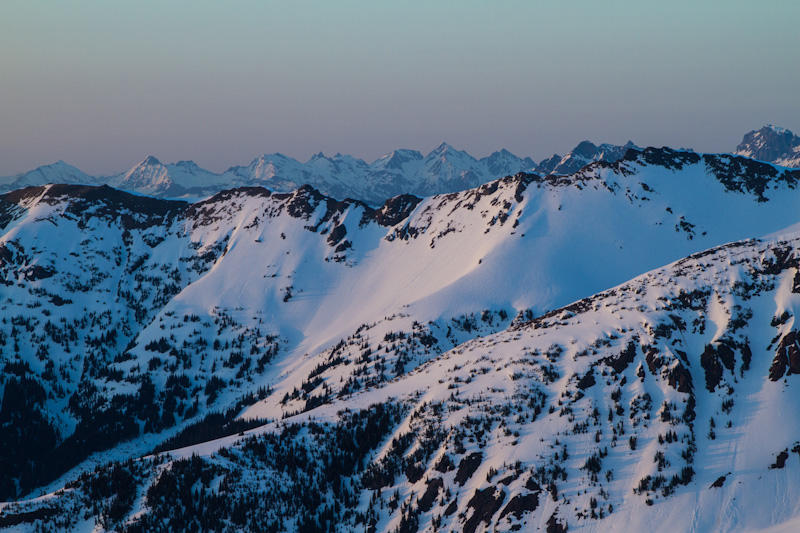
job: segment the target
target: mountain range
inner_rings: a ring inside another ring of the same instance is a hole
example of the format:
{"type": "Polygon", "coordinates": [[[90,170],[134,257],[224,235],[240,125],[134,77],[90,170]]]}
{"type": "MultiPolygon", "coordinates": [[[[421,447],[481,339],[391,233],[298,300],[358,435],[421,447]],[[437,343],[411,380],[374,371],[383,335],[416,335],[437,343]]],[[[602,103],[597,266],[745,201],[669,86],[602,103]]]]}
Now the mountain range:
{"type": "Polygon", "coordinates": [[[209,172],[189,160],[165,165],[151,155],[125,173],[104,177],[90,176],[62,161],[42,167],[16,177],[0,179],[1,189],[7,191],[23,187],[56,183],[99,185],[105,184],[126,191],[158,197],[206,197],[225,189],[243,186],[263,186],[275,192],[290,192],[305,184],[311,185],[325,194],[343,198],[354,198],[377,206],[390,198],[406,193],[422,196],[462,191],[502,177],[522,172],[569,173],[595,160],[613,161],[623,157],[626,148],[607,145],[596,146],[586,141],[564,157],[554,155],[537,166],[531,158],[520,158],[503,149],[484,158],[477,159],[444,143],[425,156],[414,150],[396,150],[369,164],[362,160],[339,154],[327,158],[320,152],[304,164],[281,154],[264,154],[245,166],[235,166],[220,174],[209,172]]]}
{"type": "MultiPolygon", "coordinates": [[[[195,203],[132,194],[104,185],[39,185],[0,195],[0,342],[3,366],[0,412],[0,500],[0,527],[28,530],[474,531],[651,529],[656,531],[791,528],[800,523],[800,425],[793,406],[800,353],[794,317],[800,305],[799,171],[742,156],[629,146],[619,158],[594,161],[569,174],[516,173],[468,189],[423,197],[403,193],[378,205],[333,197],[307,184],[286,193],[253,186],[223,191],[195,203]]],[[[431,158],[396,152],[383,168],[406,168],[431,158]]],[[[614,152],[610,147],[583,147],[573,160],[614,152]]],[[[434,162],[468,160],[446,146],[434,162]]],[[[147,175],[141,184],[162,182],[170,166],[147,175]]],[[[272,172],[255,162],[237,173],[272,172]]],[[[311,160],[328,169],[336,158],[311,160]]],[[[341,167],[359,164],[340,155],[341,167]]],[[[175,164],[190,176],[195,166],[175,164]]]]}
{"type": "MultiPolygon", "coordinates": [[[[403,194],[413,194],[421,197],[463,191],[518,172],[529,172],[541,175],[569,175],[596,161],[614,162],[623,158],[628,149],[641,149],[629,141],[623,146],[608,144],[595,145],[589,141],[583,141],[565,156],[554,155],[536,164],[530,157],[521,158],[503,149],[481,159],[477,159],[444,143],[425,156],[414,150],[396,150],[369,164],[362,160],[339,154],[329,158],[319,152],[305,164],[281,154],[264,154],[245,166],[235,166],[220,174],[207,171],[191,161],[164,164],[151,155],[126,172],[111,176],[90,176],[62,161],[13,177],[0,178],[0,192],[50,183],[100,185],[105,184],[121,190],[157,197],[199,199],[227,189],[246,186],[261,186],[276,192],[291,192],[306,183],[332,197],[357,199],[374,206],[382,205],[387,199],[403,194]]],[[[734,154],[789,167],[800,167],[800,139],[787,130],[770,126],[746,134],[734,154]]]]}

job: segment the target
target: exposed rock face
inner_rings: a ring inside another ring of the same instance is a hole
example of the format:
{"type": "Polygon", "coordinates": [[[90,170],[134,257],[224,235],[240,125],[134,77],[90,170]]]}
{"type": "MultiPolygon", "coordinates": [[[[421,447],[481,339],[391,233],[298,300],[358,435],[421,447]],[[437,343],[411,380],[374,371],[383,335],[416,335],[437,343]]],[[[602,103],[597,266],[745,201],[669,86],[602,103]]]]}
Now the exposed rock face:
{"type": "Polygon", "coordinates": [[[800,166],[800,138],[787,129],[766,125],[760,129],[752,131],[746,134],[741,142],[733,153],[739,155],[776,164],[782,166],[795,168],[800,166]]]}
{"type": "Polygon", "coordinates": [[[642,150],[630,141],[623,145],[602,144],[598,146],[587,140],[580,143],[564,157],[554,155],[542,161],[535,169],[536,173],[545,175],[550,174],[565,175],[574,173],[589,164],[600,161],[611,163],[615,162],[623,158],[629,149],[642,150]]]}
{"type": "Polygon", "coordinates": [[[798,346],[798,336],[796,331],[792,330],[782,337],[779,343],[773,363],[770,369],[770,380],[776,381],[784,377],[784,375],[793,375],[800,374],[800,349],[798,346]]]}

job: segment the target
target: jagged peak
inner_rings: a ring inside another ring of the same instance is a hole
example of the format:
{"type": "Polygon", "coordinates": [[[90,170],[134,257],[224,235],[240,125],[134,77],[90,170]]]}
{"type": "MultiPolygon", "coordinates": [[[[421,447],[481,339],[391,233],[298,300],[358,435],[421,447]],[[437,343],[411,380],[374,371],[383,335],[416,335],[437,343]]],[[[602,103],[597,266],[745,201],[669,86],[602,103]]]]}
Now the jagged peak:
{"type": "Polygon", "coordinates": [[[147,166],[162,166],[162,164],[155,156],[151,155],[149,155],[136,167],[147,166]]]}
{"type": "Polygon", "coordinates": [[[424,157],[418,150],[408,149],[396,149],[381,157],[377,160],[388,159],[399,157],[421,159],[424,157]]]}
{"type": "Polygon", "coordinates": [[[777,134],[783,134],[787,133],[792,134],[792,132],[785,128],[772,125],[773,124],[766,124],[766,125],[762,127],[759,131],[768,130],[773,132],[777,134]]]}
{"type": "Polygon", "coordinates": [[[252,160],[247,166],[234,166],[229,168],[225,173],[232,173],[236,174],[247,169],[254,169],[281,162],[300,164],[298,161],[281,153],[268,154],[266,153],[260,155],[252,160]]]}
{"type": "Polygon", "coordinates": [[[598,146],[587,140],[582,141],[573,149],[571,153],[584,157],[591,157],[595,155],[598,150],[598,146]]]}
{"type": "Polygon", "coordinates": [[[375,166],[385,168],[402,168],[402,165],[409,161],[421,160],[425,157],[418,151],[409,149],[396,149],[382,156],[373,162],[371,166],[375,166]]]}
{"type": "Polygon", "coordinates": [[[742,141],[733,152],[734,154],[787,167],[800,167],[800,138],[787,129],[767,124],[760,129],[751,131],[744,135],[742,141]]]}
{"type": "Polygon", "coordinates": [[[506,158],[513,158],[520,159],[516,155],[504,148],[494,151],[490,155],[482,159],[487,160],[496,159],[501,157],[506,158]]]}
{"type": "Polygon", "coordinates": [[[771,124],[767,124],[757,130],[753,130],[745,134],[742,142],[743,144],[755,138],[766,136],[771,136],[769,137],[777,136],[781,137],[785,136],[790,138],[795,137],[794,133],[786,128],[775,126],[771,124]]]}
{"type": "Polygon", "coordinates": [[[456,151],[452,146],[447,143],[443,141],[435,148],[428,154],[428,157],[442,155],[448,152],[456,151]]]}
{"type": "Polygon", "coordinates": [[[276,160],[293,161],[297,161],[290,157],[278,152],[271,154],[265,153],[255,158],[251,163],[251,165],[255,165],[272,162],[276,160]]]}
{"type": "Polygon", "coordinates": [[[203,169],[193,161],[189,160],[182,160],[175,163],[173,164],[178,167],[190,169],[195,170],[199,169],[201,170],[203,169]]]}

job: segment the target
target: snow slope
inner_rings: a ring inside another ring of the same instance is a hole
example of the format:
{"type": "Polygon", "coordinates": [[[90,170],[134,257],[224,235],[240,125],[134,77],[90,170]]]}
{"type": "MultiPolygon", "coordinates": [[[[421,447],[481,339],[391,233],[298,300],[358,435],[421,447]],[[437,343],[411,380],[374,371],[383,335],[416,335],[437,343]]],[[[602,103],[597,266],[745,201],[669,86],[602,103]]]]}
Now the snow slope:
{"type": "MultiPolygon", "coordinates": [[[[0,275],[3,281],[4,398],[0,418],[18,430],[4,435],[3,497],[16,499],[40,486],[58,487],[105,459],[138,457],[156,445],[186,443],[188,427],[212,411],[232,410],[242,424],[284,419],[329,421],[318,438],[335,437],[344,426],[383,428],[373,446],[354,448],[359,466],[342,456],[348,487],[330,487],[332,502],[351,490],[363,519],[387,529],[416,517],[428,528],[438,514],[414,502],[437,476],[458,496],[444,524],[477,527],[503,490],[502,506],[520,494],[516,505],[531,507],[535,495],[542,505],[519,516],[542,525],[550,519],[591,526],[591,497],[614,524],[658,525],[656,512],[693,498],[686,495],[726,468],[758,468],[796,440],[791,424],[760,452],[739,433],[722,431],[729,418],[749,436],[767,429],[743,422],[772,407],[786,416],[777,384],[764,383],[781,340],[789,335],[794,311],[795,234],[786,229],[778,240],[733,245],[694,257],[610,290],[640,273],[716,245],[775,232],[796,222],[798,173],[742,158],[649,149],[631,152],[616,163],[599,162],[567,177],[520,174],[465,191],[427,198],[397,197],[378,210],[356,201],[336,201],[307,186],[283,195],[255,188],[228,191],[196,204],[132,196],[110,188],[48,186],[7,193],[0,202],[0,275]],[[668,426],[680,444],[665,448],[665,482],[631,496],[645,475],[658,476],[653,457],[668,426]],[[631,431],[642,441],[636,453],[594,458],[615,471],[604,484],[588,459],[604,448],[630,447],[631,431]],[[456,483],[460,462],[484,447],[488,446],[477,472],[456,483]],[[725,462],[731,451],[713,455],[724,441],[748,450],[741,465],[725,462]],[[375,402],[387,406],[380,419],[374,414],[336,416],[345,406],[354,412],[375,402]],[[612,375],[602,359],[623,354],[634,361],[612,375]],[[24,479],[16,465],[30,458],[48,468],[24,479]],[[680,455],[694,445],[693,455],[713,462],[707,474],[680,455]],[[18,456],[9,451],[39,435],[40,448],[18,456]],[[705,391],[705,366],[722,369],[720,381],[705,391]],[[371,505],[369,488],[388,481],[381,505],[371,505]],[[31,401],[21,406],[6,401],[6,391],[24,391],[31,401]],[[718,416],[724,392],[742,410],[718,416]],[[610,396],[623,387],[614,418],[607,423],[610,396]],[[659,413],[664,401],[675,403],[675,425],[659,413]],[[716,417],[720,439],[705,439],[710,417],[716,417]],[[455,466],[436,474],[434,467],[446,453],[455,466]],[[742,372],[745,341],[751,350],[751,373],[742,372]],[[730,375],[727,338],[739,355],[730,375]],[[412,447],[398,459],[392,437],[412,447]],[[553,481],[569,503],[547,496],[553,481]],[[582,380],[594,364],[595,387],[582,380]],[[395,493],[400,514],[386,511],[395,493]],[[566,305],[603,290],[608,292],[562,309],[566,305]],[[695,420],[686,414],[691,396],[695,420]]],[[[246,449],[195,467],[208,472],[209,491],[241,482],[243,496],[268,482],[245,464],[252,451],[246,449]],[[221,485],[215,473],[244,469],[221,485]]],[[[114,475],[131,475],[143,489],[158,478],[161,465],[117,466],[114,475]]],[[[300,431],[280,440],[306,446],[317,430],[304,421],[300,431]]],[[[762,514],[755,518],[726,517],[730,527],[763,527],[770,522],[762,514]]],[[[788,504],[777,509],[773,523],[797,514],[788,504]]],[[[273,477],[299,489],[305,477],[273,477]]],[[[699,512],[695,527],[707,526],[711,516],[699,512]]],[[[330,447],[318,446],[319,462],[326,463],[330,447]]],[[[274,421],[268,430],[282,435],[288,427],[274,421]]],[[[359,517],[338,515],[344,529],[359,517]]],[[[292,500],[288,504],[301,513],[308,502],[292,500]]],[[[208,455],[221,443],[194,449],[208,455]]],[[[500,507],[486,517],[497,525],[500,507]]],[[[787,503],[796,488],[787,482],[787,503]]]]}
{"type": "MultiPolygon", "coordinates": [[[[284,422],[274,422],[249,433],[176,451],[166,471],[160,460],[106,467],[84,477],[67,494],[26,504],[18,511],[62,506],[62,517],[91,493],[92,480],[124,475],[144,485],[149,498],[132,526],[149,528],[166,519],[174,528],[205,518],[208,527],[279,527],[291,530],[310,526],[296,517],[329,516],[340,529],[351,530],[363,520],[382,530],[416,526],[421,529],[498,530],[568,525],[570,529],[675,531],[752,530],[775,526],[790,527],[799,512],[796,450],[800,450],[800,422],[793,407],[794,374],[800,373],[794,318],[800,299],[798,233],[780,239],[743,241],[702,252],[530,321],[520,320],[495,334],[463,342],[398,377],[342,393],[344,383],[367,380],[405,351],[426,348],[425,335],[410,329],[404,341],[390,319],[369,325],[319,359],[330,364],[315,373],[320,380],[309,392],[327,391],[332,399],[284,422]],[[386,424],[379,435],[360,437],[369,443],[364,467],[347,471],[348,453],[331,463],[331,455],[350,427],[357,437],[378,418],[386,424]],[[323,476],[304,480],[304,468],[287,476],[282,462],[298,452],[323,476]],[[238,519],[231,513],[244,503],[263,510],[238,519]],[[182,515],[176,501],[182,486],[193,490],[183,504],[190,512],[182,515]],[[325,505],[340,500],[345,514],[325,505]],[[324,478],[344,467],[343,478],[324,478]],[[203,512],[221,508],[221,516],[203,512]],[[165,488],[177,482],[178,493],[165,488]],[[343,479],[339,489],[330,479],[343,479]]],[[[102,524],[114,526],[113,497],[100,496],[102,524]]]]}

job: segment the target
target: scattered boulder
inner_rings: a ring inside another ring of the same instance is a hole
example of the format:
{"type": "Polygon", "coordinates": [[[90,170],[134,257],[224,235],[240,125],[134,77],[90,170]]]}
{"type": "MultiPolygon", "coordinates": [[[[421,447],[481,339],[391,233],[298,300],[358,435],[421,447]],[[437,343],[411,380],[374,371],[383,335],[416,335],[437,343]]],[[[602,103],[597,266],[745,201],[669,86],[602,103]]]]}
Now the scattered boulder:
{"type": "Polygon", "coordinates": [[[506,495],[503,490],[491,487],[482,490],[476,489],[475,493],[471,500],[468,502],[467,507],[473,509],[473,513],[464,525],[463,529],[464,533],[474,533],[481,522],[490,525],[493,516],[500,508],[504,500],[506,495]]]}
{"type": "Polygon", "coordinates": [[[788,449],[782,451],[777,455],[776,460],[769,468],[772,469],[782,469],[784,468],[789,455],[788,454],[788,449]]]}
{"type": "Polygon", "coordinates": [[[770,368],[769,376],[771,381],[776,381],[784,377],[784,375],[800,374],[800,347],[798,347],[798,335],[796,331],[792,330],[781,338],[772,364],[770,368]]]}
{"type": "Polygon", "coordinates": [[[441,489],[444,485],[442,478],[435,478],[427,481],[427,488],[424,494],[418,499],[418,508],[423,512],[429,511],[433,506],[433,504],[441,489]]]}
{"type": "Polygon", "coordinates": [[[631,342],[627,346],[616,358],[610,358],[605,360],[606,364],[612,367],[614,371],[618,374],[622,373],[634,360],[636,353],[636,345],[631,342]]]}
{"type": "Polygon", "coordinates": [[[523,513],[535,511],[539,503],[538,495],[534,493],[530,494],[518,494],[513,497],[501,512],[499,519],[502,519],[509,514],[512,514],[518,520],[523,517],[523,513]]]}
{"type": "Polygon", "coordinates": [[[469,479],[470,479],[481,463],[483,458],[482,454],[478,452],[474,452],[462,459],[456,472],[455,481],[458,485],[462,485],[469,479]]]}
{"type": "Polygon", "coordinates": [[[585,390],[595,385],[596,384],[596,380],[594,376],[593,370],[591,370],[578,381],[577,387],[582,390],[585,390]]]}
{"type": "Polygon", "coordinates": [[[727,475],[723,475],[725,476],[721,476],[716,480],[714,481],[710,487],[711,488],[721,488],[726,480],[727,475]]]}
{"type": "Polygon", "coordinates": [[[567,525],[560,522],[556,517],[558,510],[557,508],[550,517],[547,522],[547,533],[567,533],[567,525]]]}

